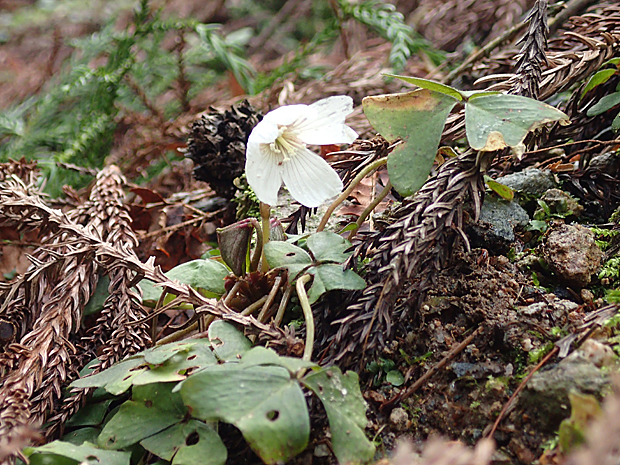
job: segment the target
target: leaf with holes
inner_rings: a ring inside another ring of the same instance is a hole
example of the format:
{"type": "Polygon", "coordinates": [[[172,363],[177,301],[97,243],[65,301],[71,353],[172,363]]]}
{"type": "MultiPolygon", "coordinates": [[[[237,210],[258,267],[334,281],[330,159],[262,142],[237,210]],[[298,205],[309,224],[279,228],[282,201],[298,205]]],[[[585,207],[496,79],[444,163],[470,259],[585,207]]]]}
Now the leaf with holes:
{"type": "Polygon", "coordinates": [[[102,447],[108,449],[120,449],[130,446],[171,426],[183,420],[187,414],[187,410],[183,404],[180,397],[177,393],[172,392],[173,384],[155,384],[144,386],[137,386],[133,388],[132,399],[123,403],[118,411],[104,427],[98,439],[98,444],[102,447]]]}
{"type": "Polygon", "coordinates": [[[143,351],[97,374],[78,379],[70,385],[74,388],[104,387],[107,392],[116,395],[123,393],[133,385],[143,385],[164,382],[180,381],[184,379],[191,373],[208,366],[216,364],[217,360],[211,349],[211,343],[206,339],[197,339],[168,344],[143,351]]]}
{"type": "Polygon", "coordinates": [[[122,452],[99,449],[91,445],[85,444],[78,446],[67,442],[59,441],[54,441],[38,447],[24,449],[24,453],[29,459],[30,465],[46,465],[50,464],[61,465],[68,464],[101,465],[130,465],[131,452],[122,452]]]}
{"type": "Polygon", "coordinates": [[[280,241],[271,241],[264,245],[264,253],[270,268],[286,268],[288,271],[288,276],[289,282],[295,281],[301,271],[313,264],[313,260],[307,252],[301,248],[286,242],[280,241]]]}
{"type": "Polygon", "coordinates": [[[186,345],[185,350],[179,351],[160,365],[149,365],[148,369],[139,374],[132,379],[132,385],[136,386],[141,385],[179,381],[183,380],[191,373],[208,366],[217,364],[217,360],[212,351],[209,342],[204,339],[198,339],[194,344],[186,345]]]}
{"type": "Polygon", "coordinates": [[[133,356],[97,374],[78,379],[72,382],[70,388],[82,388],[103,387],[112,394],[118,395],[126,391],[131,385],[133,377],[148,369],[144,366],[144,361],[142,357],[138,356],[133,356]]]}
{"type": "Polygon", "coordinates": [[[465,116],[466,133],[469,145],[475,150],[486,151],[493,151],[500,150],[506,147],[516,148],[520,146],[528,133],[548,122],[559,121],[566,124],[568,120],[567,114],[551,106],[533,99],[515,95],[498,94],[500,95],[473,95],[466,104],[465,116]]]}
{"type": "Polygon", "coordinates": [[[282,356],[278,355],[273,349],[257,346],[245,354],[240,362],[244,368],[261,365],[265,366],[270,365],[280,366],[288,370],[291,375],[294,375],[303,369],[313,368],[318,366],[313,362],[303,360],[298,358],[282,356]]]}
{"type": "Polygon", "coordinates": [[[204,420],[220,420],[234,425],[239,429],[250,446],[266,464],[284,463],[304,450],[308,443],[310,428],[308,411],[302,390],[286,369],[275,366],[253,366],[244,367],[242,363],[229,363],[208,368],[191,376],[182,382],[180,389],[181,396],[194,417],[204,420]]]}
{"type": "Polygon", "coordinates": [[[218,319],[212,323],[208,329],[208,336],[215,354],[219,360],[226,361],[232,361],[240,359],[242,355],[252,348],[252,344],[248,338],[231,324],[218,319]]]}
{"type": "Polygon", "coordinates": [[[331,367],[307,375],[302,379],[302,383],[316,394],[322,402],[328,416],[334,453],[340,464],[356,464],[369,462],[374,457],[375,447],[367,438],[364,432],[367,423],[366,414],[366,406],[359,387],[359,379],[356,373],[349,371],[344,376],[337,367],[331,367]]]}
{"type": "Polygon", "coordinates": [[[412,195],[426,182],[434,161],[447,116],[458,101],[455,97],[427,89],[421,89],[406,93],[365,97],[362,102],[365,115],[373,126],[382,136],[391,141],[400,138],[405,142],[395,147],[388,157],[388,171],[392,184],[399,193],[404,196],[412,195]]]}
{"type": "Polygon", "coordinates": [[[223,465],[227,458],[227,450],[216,431],[211,427],[198,420],[190,420],[185,423],[179,423],[141,441],[140,445],[150,452],[167,461],[172,461],[172,465],[223,465]]]}

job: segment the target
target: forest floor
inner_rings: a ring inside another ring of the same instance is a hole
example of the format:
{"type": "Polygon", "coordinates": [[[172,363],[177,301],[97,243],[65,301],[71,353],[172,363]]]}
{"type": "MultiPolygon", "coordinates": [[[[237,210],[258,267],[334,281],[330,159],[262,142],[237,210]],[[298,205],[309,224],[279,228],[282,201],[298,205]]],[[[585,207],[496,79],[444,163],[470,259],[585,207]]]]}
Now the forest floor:
{"type": "MultiPolygon", "coordinates": [[[[607,293],[618,285],[618,265],[612,262],[617,251],[617,220],[609,220],[620,203],[620,164],[613,134],[608,129],[612,115],[587,120],[578,104],[563,97],[562,105],[580,116],[581,129],[567,138],[543,141],[539,147],[552,147],[568,140],[603,139],[606,144],[562,148],[526,154],[520,161],[507,154],[496,158],[487,173],[516,192],[514,201],[502,200],[489,188],[481,221],[474,223],[472,214],[465,229],[471,248],[458,242],[445,266],[421,294],[416,294],[420,276],[414,275],[399,293],[395,337],[354,363],[360,375],[362,393],[369,406],[367,433],[381,452],[390,453],[400,439],[408,439],[417,453],[424,449],[429,438],[438,436],[473,446],[483,438],[493,437],[496,449],[490,463],[588,463],[578,456],[566,459],[591,418],[601,418],[615,429],[608,405],[607,417],[577,394],[594,396],[600,402],[611,390],[611,373],[616,364],[618,329],[613,301],[607,293]],[[558,436],[561,422],[571,416],[572,431],[558,436]],[[591,163],[585,167],[582,158],[588,156],[591,163]]],[[[218,214],[200,213],[205,204],[218,197],[207,183],[193,179],[193,162],[175,150],[186,147],[192,122],[211,106],[223,111],[247,96],[232,74],[193,96],[184,111],[159,132],[157,119],[127,114],[121,116],[108,162],[118,165],[131,184],[130,213],[140,242],[136,252],[142,260],[154,255],[164,271],[207,254],[216,242],[216,229],[234,221],[234,206],[212,207],[218,214]],[[153,177],[151,168],[163,160],[163,168],[153,177]]],[[[130,22],[134,1],[90,2],[87,9],[79,2],[51,2],[48,10],[29,0],[0,0],[0,110],[7,109],[45,90],[71,64],[72,40],[91,36],[112,18],[119,31],[130,22]]],[[[309,54],[302,70],[284,76],[249,101],[262,114],[281,104],[309,103],[333,94],[352,95],[356,109],[348,122],[366,141],[376,135],[360,109],[362,97],[402,91],[406,85],[380,76],[388,70],[389,43],[350,20],[334,45],[309,54]]],[[[412,57],[401,74],[441,80],[471,53],[523,19],[533,0],[470,2],[430,0],[396,3],[405,16],[439,50],[446,52],[447,65],[435,66],[426,54],[412,57]]],[[[270,18],[234,17],[225,2],[163,1],[163,14],[221,23],[226,34],[261,22],[263,34],[256,34],[249,42],[248,60],[263,74],[275,69],[295,53],[286,49],[282,37],[294,33],[305,12],[301,1],[288,17],[270,18]]],[[[4,227],[0,273],[6,283],[32,265],[29,256],[38,240],[36,231],[21,236],[4,227]]],[[[519,47],[513,39],[452,81],[452,86],[469,89],[477,77],[510,71],[509,63],[519,47]]],[[[337,212],[333,228],[342,227],[359,216],[388,176],[381,171],[357,189],[337,212]]],[[[488,463],[481,446],[479,461],[453,443],[446,447],[427,446],[427,463],[488,463]]],[[[301,463],[331,461],[324,431],[317,431],[308,452],[297,459],[301,463]]],[[[88,197],[89,187],[66,189],[64,199],[49,199],[52,204],[69,210],[88,197]]],[[[401,199],[391,194],[380,204],[372,230],[383,228],[401,199]]],[[[190,316],[169,312],[158,321],[157,337],[164,337],[190,316]]],[[[556,39],[588,18],[564,23],[550,35],[556,39]]],[[[561,90],[574,93],[597,68],[561,90]]],[[[153,104],[163,107],[177,89],[161,93],[153,104]]],[[[620,38],[620,14],[617,10],[610,32],[620,38]]],[[[250,450],[237,456],[239,464],[256,460],[250,450]]],[[[611,91],[618,81],[617,75],[600,92],[611,91]]],[[[604,441],[594,436],[590,448],[604,441]]],[[[561,101],[560,91],[547,97],[561,101]]],[[[281,217],[291,214],[284,205],[281,217]]],[[[411,463],[407,456],[395,460],[411,463]]]]}

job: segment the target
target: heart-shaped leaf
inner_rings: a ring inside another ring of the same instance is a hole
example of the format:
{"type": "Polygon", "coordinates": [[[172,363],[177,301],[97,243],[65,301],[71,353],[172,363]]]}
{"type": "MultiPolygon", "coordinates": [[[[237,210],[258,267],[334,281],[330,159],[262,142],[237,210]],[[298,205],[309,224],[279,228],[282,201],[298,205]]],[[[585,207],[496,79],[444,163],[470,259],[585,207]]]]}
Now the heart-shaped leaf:
{"type": "Polygon", "coordinates": [[[405,142],[397,146],[388,157],[388,171],[392,184],[401,195],[408,196],[417,191],[426,181],[435,157],[447,116],[458,101],[455,97],[427,89],[420,89],[406,93],[367,97],[362,100],[364,112],[375,130],[389,140],[401,139],[405,142]]]}
{"type": "Polygon", "coordinates": [[[180,392],[184,402],[190,409],[194,417],[206,420],[220,420],[234,425],[239,429],[250,446],[266,464],[284,463],[305,449],[309,438],[310,426],[306,403],[302,390],[286,369],[275,366],[251,366],[244,368],[242,363],[230,363],[208,368],[187,378],[181,385],[180,392]]]}
{"type": "Polygon", "coordinates": [[[359,379],[356,373],[349,371],[344,376],[336,366],[330,368],[311,373],[302,379],[303,383],[316,394],[322,402],[328,416],[332,438],[332,446],[339,463],[344,464],[356,464],[369,462],[374,457],[375,447],[366,437],[364,430],[367,423],[366,414],[366,406],[359,388],[359,379]]]}
{"type": "Polygon", "coordinates": [[[533,99],[515,95],[497,94],[499,95],[473,95],[466,105],[465,116],[467,137],[469,144],[473,149],[483,151],[491,151],[500,150],[506,147],[517,148],[523,141],[528,132],[533,130],[548,122],[557,121],[568,121],[567,115],[551,106],[533,99]]]}
{"type": "Polygon", "coordinates": [[[251,348],[252,344],[248,338],[231,324],[218,319],[212,323],[208,329],[208,336],[214,351],[219,360],[226,361],[237,360],[251,348]]]}
{"type": "Polygon", "coordinates": [[[311,269],[308,272],[314,276],[312,285],[308,292],[308,297],[311,304],[315,302],[325,293],[329,291],[338,289],[347,290],[360,290],[366,288],[366,282],[352,270],[344,270],[342,265],[336,264],[323,264],[311,269]]]}
{"type": "MultiPolygon", "coordinates": [[[[209,292],[217,296],[221,296],[225,292],[224,281],[229,274],[228,268],[219,262],[211,259],[199,259],[188,262],[182,264],[165,273],[168,278],[177,280],[182,283],[187,284],[196,289],[209,292]]],[[[142,280],[139,285],[142,290],[143,296],[143,302],[156,303],[159,299],[164,289],[147,280],[142,280]]]]}
{"type": "Polygon", "coordinates": [[[223,465],[227,458],[227,450],[216,431],[201,421],[191,420],[186,423],[179,423],[141,441],[140,444],[147,450],[165,460],[172,461],[172,465],[223,465]]]}
{"type": "Polygon", "coordinates": [[[307,245],[310,250],[318,262],[329,261],[339,263],[343,263],[353,252],[346,252],[347,249],[351,247],[351,243],[337,234],[327,231],[322,231],[312,235],[307,238],[307,245]]]}
{"type": "Polygon", "coordinates": [[[136,443],[167,428],[172,425],[181,421],[188,412],[178,394],[172,392],[173,384],[155,384],[146,386],[134,387],[132,399],[122,404],[118,411],[104,427],[98,439],[99,445],[107,449],[121,449],[136,443]]]}
{"type": "Polygon", "coordinates": [[[39,447],[24,449],[25,456],[28,456],[32,465],[40,465],[47,464],[62,465],[72,463],[78,463],[88,465],[130,465],[131,452],[122,452],[99,449],[91,445],[85,444],[78,446],[67,442],[59,441],[54,441],[39,447]]]}

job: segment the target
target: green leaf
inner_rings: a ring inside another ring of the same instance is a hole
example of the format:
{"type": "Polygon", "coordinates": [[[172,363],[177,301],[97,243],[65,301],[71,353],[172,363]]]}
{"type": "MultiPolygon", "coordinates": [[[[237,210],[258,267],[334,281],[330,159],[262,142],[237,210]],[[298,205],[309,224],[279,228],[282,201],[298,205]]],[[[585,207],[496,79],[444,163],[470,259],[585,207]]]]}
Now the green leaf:
{"type": "Polygon", "coordinates": [[[149,366],[148,370],[143,371],[132,379],[132,385],[136,386],[156,383],[180,381],[184,380],[189,374],[208,366],[217,364],[217,360],[213,354],[210,347],[210,342],[203,339],[194,341],[191,345],[185,344],[186,350],[179,351],[175,353],[161,365],[157,366],[149,366]]]}
{"type": "Polygon", "coordinates": [[[351,247],[351,243],[337,234],[326,231],[321,231],[308,237],[307,242],[308,247],[318,262],[329,261],[339,263],[343,263],[353,252],[344,252],[351,247]]]}
{"type": "Polygon", "coordinates": [[[196,344],[202,344],[207,345],[207,348],[210,347],[210,342],[205,339],[197,339],[193,340],[185,341],[174,343],[166,344],[140,352],[138,355],[143,355],[146,362],[152,365],[158,365],[162,364],[180,352],[189,352],[196,344]]]}
{"type": "Polygon", "coordinates": [[[467,139],[471,147],[476,150],[485,151],[501,150],[507,146],[515,148],[521,144],[528,132],[533,130],[548,122],[557,121],[568,121],[567,115],[551,106],[535,100],[521,96],[499,94],[501,95],[490,95],[472,96],[466,105],[465,115],[467,139]]]}
{"type": "Polygon", "coordinates": [[[172,461],[172,465],[223,465],[227,458],[227,450],[216,431],[211,427],[202,422],[195,420],[191,420],[186,423],[177,424],[141,441],[141,445],[150,452],[167,461],[172,461]]]}
{"type": "Polygon", "coordinates": [[[602,64],[601,66],[612,64],[616,66],[618,66],[620,63],[620,57],[616,57],[609,60],[602,64]]]}
{"type": "Polygon", "coordinates": [[[271,241],[264,245],[264,251],[268,262],[271,268],[284,267],[293,264],[309,265],[313,263],[312,259],[308,253],[301,248],[289,243],[281,241],[271,241]]]}
{"type": "Polygon", "coordinates": [[[118,411],[104,427],[98,439],[99,446],[109,449],[121,449],[127,447],[163,430],[184,419],[188,411],[183,404],[178,393],[171,392],[174,384],[156,384],[145,386],[134,386],[132,399],[123,403],[118,411]]]}
{"type": "Polygon", "coordinates": [[[449,96],[461,102],[464,98],[462,92],[457,89],[438,82],[420,78],[403,76],[401,75],[387,74],[383,74],[386,76],[399,79],[422,88],[441,93],[449,96]]]}
{"type": "Polygon", "coordinates": [[[374,457],[375,447],[367,438],[364,432],[367,423],[366,414],[366,406],[359,387],[359,379],[356,373],[350,371],[343,375],[337,367],[332,367],[309,374],[302,379],[302,383],[316,394],[322,402],[328,416],[334,453],[339,463],[344,464],[355,464],[369,462],[374,457]]]}
{"type": "Polygon", "coordinates": [[[146,367],[139,369],[137,368],[144,363],[143,358],[134,356],[114,365],[106,370],[97,374],[78,379],[71,383],[70,387],[77,388],[105,387],[107,391],[115,395],[118,395],[124,392],[131,386],[132,378],[136,376],[142,371],[146,370],[146,367]]]}
{"type": "Polygon", "coordinates": [[[29,457],[31,465],[46,464],[52,463],[57,464],[72,463],[58,460],[49,461],[49,455],[67,458],[82,464],[93,465],[130,465],[131,452],[119,452],[99,449],[92,445],[86,444],[78,446],[67,442],[59,441],[54,441],[40,447],[28,448],[24,450],[25,455],[29,457]]]}
{"type": "Polygon", "coordinates": [[[404,377],[400,371],[396,370],[390,370],[386,375],[386,381],[394,386],[400,386],[405,383],[403,382],[405,381],[404,377]]]}
{"type": "Polygon", "coordinates": [[[180,381],[184,379],[191,373],[210,365],[216,364],[217,360],[213,354],[210,341],[203,339],[177,342],[146,350],[135,355],[128,359],[117,364],[98,374],[78,379],[72,383],[70,387],[77,388],[102,387],[111,394],[118,395],[124,392],[132,385],[143,385],[164,382],[180,381]]]}
{"type": "Polygon", "coordinates": [[[580,97],[583,98],[587,92],[604,83],[608,81],[611,77],[617,73],[618,69],[605,69],[599,71],[592,76],[589,80],[584,89],[580,97]]]}
{"type": "Polygon", "coordinates": [[[226,361],[236,361],[252,347],[251,341],[241,332],[231,324],[218,319],[212,323],[208,329],[208,336],[214,351],[219,360],[226,361]]]}
{"type": "Polygon", "coordinates": [[[366,288],[366,282],[352,270],[344,270],[341,264],[323,264],[314,268],[308,269],[308,273],[312,274],[314,278],[312,285],[308,292],[308,297],[311,304],[315,302],[326,292],[337,289],[348,290],[360,290],[366,288]]]}
{"type": "Polygon", "coordinates": [[[282,367],[288,370],[290,374],[294,375],[301,370],[316,367],[317,365],[310,361],[305,361],[301,359],[292,357],[280,356],[273,350],[265,347],[257,346],[245,354],[242,358],[240,364],[245,368],[251,366],[261,366],[273,365],[282,367]]]}
{"type": "Polygon", "coordinates": [[[239,429],[250,446],[266,464],[283,463],[304,450],[308,443],[310,428],[308,411],[302,390],[286,369],[273,366],[250,366],[244,369],[242,364],[230,363],[208,368],[191,376],[183,382],[180,391],[184,402],[190,409],[193,416],[205,420],[220,420],[234,425],[239,429]]]}
{"type": "MultiPolygon", "coordinates": [[[[219,262],[209,259],[198,259],[180,265],[165,273],[166,277],[177,280],[182,283],[187,284],[196,289],[207,291],[220,296],[225,293],[224,280],[229,274],[228,268],[219,262]]],[[[143,296],[143,302],[157,302],[159,299],[163,290],[160,286],[156,286],[153,282],[146,280],[142,280],[139,285],[142,290],[143,296]]]]}
{"type": "Polygon", "coordinates": [[[68,442],[78,446],[84,444],[85,442],[92,443],[96,443],[99,435],[101,431],[99,428],[89,427],[85,427],[70,432],[64,435],[61,439],[64,442],[68,442]]]}
{"type": "Polygon", "coordinates": [[[389,140],[400,138],[404,141],[391,152],[388,158],[388,171],[392,184],[401,195],[408,196],[414,193],[426,182],[434,161],[447,116],[457,102],[455,98],[432,90],[420,89],[406,93],[367,97],[362,100],[364,112],[375,130],[389,140]]]}
{"type": "Polygon", "coordinates": [[[485,174],[484,178],[486,185],[494,192],[504,199],[504,200],[511,201],[514,199],[514,191],[509,187],[497,182],[485,174]]]}
{"type": "Polygon", "coordinates": [[[276,268],[280,267],[288,269],[288,277],[289,283],[295,280],[304,269],[313,264],[312,258],[306,251],[290,243],[281,241],[271,241],[264,245],[264,253],[270,268],[276,268]]]}
{"type": "Polygon", "coordinates": [[[612,122],[611,127],[614,132],[618,132],[619,129],[620,131],[620,112],[614,119],[612,122]]]}
{"type": "Polygon", "coordinates": [[[100,312],[103,308],[105,302],[109,295],[108,288],[110,280],[108,275],[104,275],[99,277],[95,291],[84,308],[84,316],[91,315],[100,312]]]}
{"type": "Polygon", "coordinates": [[[98,403],[89,404],[79,409],[65,424],[66,427],[94,426],[101,425],[108,411],[109,406],[113,401],[113,399],[109,399],[98,403]]]}
{"type": "Polygon", "coordinates": [[[616,92],[605,96],[601,98],[601,100],[591,107],[587,112],[587,116],[591,117],[596,116],[605,112],[617,105],[620,104],[620,92],[616,92]]]}

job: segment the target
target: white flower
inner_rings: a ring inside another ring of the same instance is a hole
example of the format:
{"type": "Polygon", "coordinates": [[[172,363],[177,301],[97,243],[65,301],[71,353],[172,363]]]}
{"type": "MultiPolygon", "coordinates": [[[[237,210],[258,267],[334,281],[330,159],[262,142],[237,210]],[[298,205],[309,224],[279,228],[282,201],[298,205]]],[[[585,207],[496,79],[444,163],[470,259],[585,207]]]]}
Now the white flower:
{"type": "Polygon", "coordinates": [[[347,96],[333,96],[316,102],[311,105],[294,105],[284,106],[269,112],[253,130],[249,137],[246,154],[246,174],[248,182],[261,202],[270,205],[276,205],[279,188],[284,183],[295,200],[308,207],[316,207],[342,191],[342,182],[337,174],[323,158],[309,150],[306,145],[321,145],[351,143],[357,138],[357,133],[344,124],[345,117],[353,111],[353,100],[347,96]]]}

